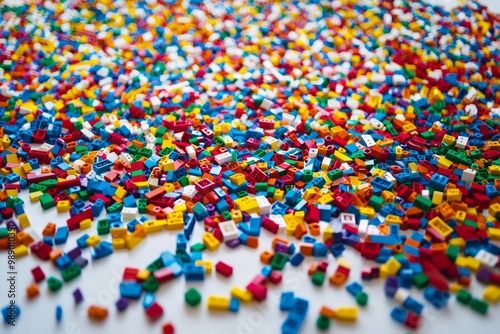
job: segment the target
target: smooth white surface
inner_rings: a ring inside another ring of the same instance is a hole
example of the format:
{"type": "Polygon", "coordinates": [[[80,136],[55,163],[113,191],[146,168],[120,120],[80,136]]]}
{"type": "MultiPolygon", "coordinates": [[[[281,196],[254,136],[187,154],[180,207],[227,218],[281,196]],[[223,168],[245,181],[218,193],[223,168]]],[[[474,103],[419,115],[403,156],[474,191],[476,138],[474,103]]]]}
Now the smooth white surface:
{"type": "MultiPolygon", "coordinates": [[[[464,2],[463,0],[428,0],[428,2],[434,4],[438,4],[446,8],[446,9],[450,9],[464,2]]],[[[492,11],[498,13],[500,12],[500,1],[498,0],[480,0],[479,3],[486,6],[492,11]]]]}
{"type": "MultiPolygon", "coordinates": [[[[206,299],[209,294],[228,295],[232,285],[243,287],[263,268],[258,258],[261,252],[270,248],[273,235],[263,230],[259,242],[259,250],[254,250],[241,246],[233,251],[223,245],[215,252],[203,252],[204,259],[216,261],[221,260],[234,267],[233,277],[227,279],[213,272],[201,283],[186,283],[183,277],[161,285],[155,296],[166,312],[161,319],[151,324],[145,315],[142,306],[142,301],[133,301],[124,313],[118,313],[114,305],[119,296],[118,287],[125,266],[144,268],[166,250],[175,251],[175,233],[166,231],[150,235],[133,251],[121,250],[104,259],[92,261],[88,250],[84,250],[84,255],[89,261],[89,265],[84,268],[80,277],[67,284],[57,293],[50,292],[45,281],[39,284],[41,295],[31,302],[27,302],[25,290],[32,281],[30,270],[37,265],[41,266],[47,277],[53,275],[60,278],[59,270],[49,262],[41,262],[32,255],[17,260],[17,303],[21,308],[21,315],[14,328],[3,323],[0,326],[0,333],[80,334],[87,333],[161,333],[161,325],[171,320],[175,326],[177,333],[236,334],[278,333],[287,313],[279,311],[279,296],[282,291],[294,291],[298,297],[309,299],[309,311],[301,333],[319,333],[315,323],[321,306],[326,305],[333,308],[355,305],[355,299],[342,288],[331,287],[327,281],[320,289],[314,286],[307,275],[307,264],[318,259],[308,258],[298,269],[286,264],[283,282],[278,286],[269,285],[268,300],[262,303],[241,304],[239,313],[219,312],[207,312],[206,299]],[[110,314],[103,323],[95,323],[88,320],[86,311],[89,304],[96,304],[110,308],[110,314]],[[185,306],[183,293],[191,286],[197,287],[203,296],[202,304],[195,309],[185,306]],[[78,287],[83,291],[84,301],[79,307],[74,305],[72,291],[78,287]],[[63,320],[58,324],[55,319],[56,304],[63,306],[63,320]]],[[[390,312],[397,303],[384,296],[382,279],[363,283],[359,277],[362,265],[375,265],[375,263],[362,260],[356,252],[349,248],[344,253],[344,257],[353,263],[349,282],[357,281],[363,284],[369,296],[368,306],[360,309],[357,323],[349,324],[332,321],[330,332],[339,333],[405,333],[409,330],[390,319],[390,312]]],[[[487,316],[482,316],[452,299],[445,310],[437,310],[424,301],[421,292],[413,288],[410,294],[425,305],[421,328],[416,332],[429,334],[482,332],[487,333],[498,333],[500,305],[491,305],[487,316]]],[[[25,230],[38,239],[47,222],[52,222],[64,227],[69,214],[58,214],[54,208],[44,213],[39,203],[32,205],[27,197],[27,190],[20,195],[26,202],[25,209],[33,226],[25,230]]],[[[0,307],[7,304],[7,288],[5,282],[7,258],[5,252],[0,252],[0,307]]],[[[75,247],[77,238],[86,233],[91,235],[96,233],[95,221],[91,230],[70,232],[69,240],[63,248],[67,252],[75,247]]],[[[482,297],[484,286],[477,283],[474,279],[470,290],[475,297],[482,297]]],[[[193,243],[200,242],[203,230],[202,224],[197,224],[192,239],[193,243]]],[[[500,0],[483,0],[482,3],[491,6],[492,10],[500,12],[500,0]]],[[[336,268],[336,260],[329,254],[328,277],[336,268]]],[[[430,1],[443,4],[448,8],[458,1],[430,1]]],[[[104,236],[103,240],[111,241],[109,236],[104,236]]]]}

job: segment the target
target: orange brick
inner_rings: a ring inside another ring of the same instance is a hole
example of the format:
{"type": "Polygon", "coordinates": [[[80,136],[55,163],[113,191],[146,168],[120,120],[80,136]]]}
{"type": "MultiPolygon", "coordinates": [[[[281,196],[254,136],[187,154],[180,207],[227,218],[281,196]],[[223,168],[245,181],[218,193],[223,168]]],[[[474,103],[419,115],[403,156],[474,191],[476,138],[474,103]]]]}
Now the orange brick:
{"type": "Polygon", "coordinates": [[[258,248],[259,242],[259,238],[254,236],[249,236],[247,239],[247,243],[246,245],[251,248],[255,248],[254,249],[258,248]]]}
{"type": "Polygon", "coordinates": [[[108,313],[108,310],[105,308],[98,306],[94,305],[90,305],[88,309],[88,316],[90,319],[97,320],[103,320],[107,317],[108,313]]]}
{"type": "Polygon", "coordinates": [[[317,271],[317,264],[315,263],[310,263],[308,266],[308,275],[311,276],[317,271]]]}
{"type": "Polygon", "coordinates": [[[343,284],[347,279],[347,276],[342,273],[338,272],[336,272],[329,278],[329,282],[334,285],[339,286],[343,284]]]}
{"type": "Polygon", "coordinates": [[[53,263],[58,257],[62,256],[63,252],[63,250],[61,249],[53,249],[49,254],[49,258],[53,263]]]}
{"type": "Polygon", "coordinates": [[[39,294],[39,289],[36,283],[33,283],[26,288],[27,297],[28,299],[32,299],[38,296],[39,294]]]}
{"type": "Polygon", "coordinates": [[[313,250],[313,245],[310,243],[301,243],[300,248],[300,253],[306,256],[312,256],[313,250]]]}
{"type": "Polygon", "coordinates": [[[49,222],[45,227],[43,231],[42,230],[42,235],[45,236],[52,236],[52,238],[55,234],[56,229],[56,225],[52,223],[49,222]]]}
{"type": "Polygon", "coordinates": [[[265,264],[270,264],[271,261],[273,256],[274,256],[274,252],[265,250],[267,251],[262,252],[260,256],[260,261],[265,264]]]}
{"type": "Polygon", "coordinates": [[[333,319],[335,316],[335,310],[332,309],[326,306],[322,306],[321,310],[320,311],[320,315],[324,316],[328,318],[333,319]]]}
{"type": "Polygon", "coordinates": [[[320,225],[317,223],[312,223],[308,225],[310,234],[313,236],[319,236],[320,234],[320,225]]]}
{"type": "Polygon", "coordinates": [[[25,231],[19,231],[16,236],[20,243],[26,245],[24,246],[28,246],[35,241],[34,240],[29,234],[24,232],[25,231]]]}
{"type": "Polygon", "coordinates": [[[300,223],[302,224],[298,224],[294,234],[296,238],[300,240],[306,233],[307,235],[307,229],[305,225],[306,224],[300,223]]]}

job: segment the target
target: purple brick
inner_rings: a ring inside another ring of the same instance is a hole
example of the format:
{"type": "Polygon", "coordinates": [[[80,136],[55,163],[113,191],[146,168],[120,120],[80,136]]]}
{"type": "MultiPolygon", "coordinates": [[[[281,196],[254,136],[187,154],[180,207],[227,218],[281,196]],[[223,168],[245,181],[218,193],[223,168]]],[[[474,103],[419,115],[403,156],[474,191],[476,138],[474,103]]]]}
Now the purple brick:
{"type": "Polygon", "coordinates": [[[286,254],[288,250],[287,246],[283,244],[278,242],[277,244],[276,242],[275,248],[275,252],[284,253],[286,254]]]}
{"type": "Polygon", "coordinates": [[[74,260],[79,257],[80,257],[82,253],[80,248],[78,246],[67,253],[68,256],[73,260],[74,260]]]}
{"type": "Polygon", "coordinates": [[[480,282],[484,283],[488,283],[490,282],[491,272],[489,269],[485,268],[480,268],[476,273],[476,279],[480,282]]]}
{"type": "Polygon", "coordinates": [[[127,299],[123,298],[121,298],[117,300],[115,304],[117,308],[118,311],[122,312],[126,310],[128,306],[129,303],[127,299]]]}
{"type": "Polygon", "coordinates": [[[83,300],[83,296],[81,290],[78,288],[73,291],[73,296],[76,304],[78,304],[82,302],[83,300]]]}
{"type": "Polygon", "coordinates": [[[79,267],[80,265],[80,268],[84,268],[88,264],[88,260],[80,256],[78,257],[77,258],[73,260],[79,267]]]}
{"type": "Polygon", "coordinates": [[[240,245],[240,241],[238,239],[234,239],[232,240],[226,241],[225,243],[229,248],[233,249],[239,246],[240,245]]]}
{"type": "Polygon", "coordinates": [[[397,277],[393,277],[391,276],[386,279],[385,285],[384,289],[387,296],[393,298],[396,292],[399,287],[399,280],[397,277]]]}

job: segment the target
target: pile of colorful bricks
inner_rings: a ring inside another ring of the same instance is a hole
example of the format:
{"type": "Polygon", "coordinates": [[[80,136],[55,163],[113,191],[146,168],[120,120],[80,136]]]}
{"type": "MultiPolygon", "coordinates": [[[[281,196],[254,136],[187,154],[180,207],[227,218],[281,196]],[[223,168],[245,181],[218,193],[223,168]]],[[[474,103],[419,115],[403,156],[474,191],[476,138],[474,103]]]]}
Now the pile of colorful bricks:
{"type": "MultiPolygon", "coordinates": [[[[316,326],[327,330],[331,319],[354,321],[369,298],[359,280],[385,279],[385,294],[400,304],[386,314],[409,328],[417,328],[425,302],[410,297],[411,289],[425,289],[426,307],[444,308],[451,296],[483,315],[500,297],[500,43],[500,19],[475,1],[450,11],[418,1],[375,1],[371,4],[357,4],[353,1],[260,1],[91,0],[85,1],[35,1],[22,5],[7,0],[1,8],[0,41],[0,250],[13,252],[19,262],[23,256],[36,256],[42,265],[32,270],[34,282],[25,289],[29,299],[37,298],[44,283],[55,293],[68,281],[88,279],[81,271],[86,265],[123,249],[133,251],[153,233],[175,233],[177,242],[168,250],[161,250],[146,268],[125,267],[116,308],[123,313],[132,300],[142,298],[146,316],[155,321],[164,313],[154,294],[160,285],[181,277],[188,281],[201,281],[213,271],[230,277],[234,268],[222,261],[215,264],[203,258],[203,252],[242,247],[258,248],[260,234],[276,234],[269,250],[257,254],[264,267],[247,285],[231,287],[228,296],[211,295],[206,298],[209,310],[238,312],[239,303],[264,302],[269,284],[280,284],[286,265],[300,267],[305,258],[316,258],[308,269],[313,284],[343,286],[353,295],[353,304],[335,310],[323,305],[316,326]],[[64,213],[65,220],[30,224],[29,205],[64,213]],[[351,263],[341,256],[347,246],[355,250],[368,266],[361,272],[351,272],[351,263]],[[44,277],[44,262],[53,263],[60,271],[60,277],[44,277]],[[468,290],[473,279],[484,285],[484,295],[473,295],[468,290]],[[70,233],[86,229],[73,245],[66,245],[70,233]],[[201,239],[192,238],[194,229],[204,229],[201,239]],[[328,264],[336,263],[335,273],[327,275],[328,264]],[[91,260],[82,254],[89,247],[91,260]]],[[[309,300],[284,292],[279,309],[290,312],[281,328],[283,334],[298,334],[308,310],[309,300]]],[[[88,316],[96,321],[106,319],[109,310],[94,304],[88,308],[88,316]]],[[[203,296],[194,288],[187,291],[184,299],[192,308],[200,304],[203,296]]],[[[79,288],[72,293],[77,304],[83,300],[84,294],[79,288]]],[[[164,324],[163,333],[174,333],[174,323],[164,324]]],[[[7,306],[1,310],[7,323],[12,313],[7,306]]],[[[63,308],[57,307],[56,320],[63,318],[63,308]]]]}

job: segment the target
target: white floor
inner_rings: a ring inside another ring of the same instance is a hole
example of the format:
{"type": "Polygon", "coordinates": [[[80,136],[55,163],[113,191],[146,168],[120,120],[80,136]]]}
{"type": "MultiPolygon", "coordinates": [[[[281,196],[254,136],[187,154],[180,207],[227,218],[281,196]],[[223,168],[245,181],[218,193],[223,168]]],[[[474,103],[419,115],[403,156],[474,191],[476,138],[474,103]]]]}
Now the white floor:
{"type": "MultiPolygon", "coordinates": [[[[463,2],[462,0],[428,0],[429,3],[433,3],[443,5],[445,8],[449,9],[454,7],[463,2]]],[[[500,13],[500,0],[482,0],[478,2],[480,3],[487,6],[492,11],[497,12],[495,13],[500,13]]]]}

